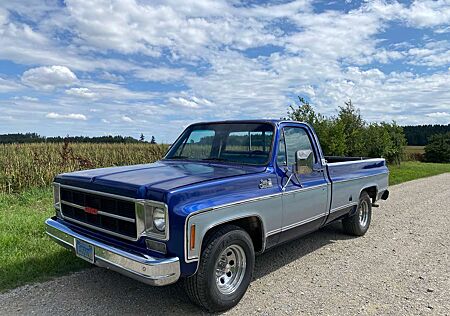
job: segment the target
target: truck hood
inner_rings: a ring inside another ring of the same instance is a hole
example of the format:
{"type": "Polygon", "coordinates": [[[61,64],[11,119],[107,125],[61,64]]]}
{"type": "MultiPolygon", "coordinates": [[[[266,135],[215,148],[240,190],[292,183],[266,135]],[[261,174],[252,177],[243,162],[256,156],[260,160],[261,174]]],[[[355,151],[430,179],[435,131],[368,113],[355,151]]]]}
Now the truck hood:
{"type": "Polygon", "coordinates": [[[155,163],[129,166],[94,169],[62,174],[57,176],[55,180],[63,184],[85,187],[86,188],[114,188],[115,190],[136,191],[144,192],[152,189],[160,191],[167,191],[175,188],[206,181],[235,176],[250,174],[264,171],[266,167],[234,165],[228,165],[212,163],[205,163],[181,161],[159,161],[155,163]]]}

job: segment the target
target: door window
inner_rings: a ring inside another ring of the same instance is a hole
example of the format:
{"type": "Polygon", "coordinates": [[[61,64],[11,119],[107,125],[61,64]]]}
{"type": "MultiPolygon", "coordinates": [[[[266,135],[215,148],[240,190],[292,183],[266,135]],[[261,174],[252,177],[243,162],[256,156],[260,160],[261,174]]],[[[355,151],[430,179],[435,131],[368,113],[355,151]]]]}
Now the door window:
{"type": "MultiPolygon", "coordinates": [[[[285,160],[288,166],[295,164],[295,155],[296,151],[301,150],[310,150],[314,152],[311,142],[305,129],[301,128],[291,127],[285,127],[284,130],[284,137],[286,149],[285,150],[285,160]]],[[[283,154],[283,150],[280,150],[284,147],[280,144],[278,155],[283,154]]],[[[282,158],[278,158],[278,163],[282,162],[282,158]]],[[[287,165],[285,161],[283,165],[287,165]]]]}

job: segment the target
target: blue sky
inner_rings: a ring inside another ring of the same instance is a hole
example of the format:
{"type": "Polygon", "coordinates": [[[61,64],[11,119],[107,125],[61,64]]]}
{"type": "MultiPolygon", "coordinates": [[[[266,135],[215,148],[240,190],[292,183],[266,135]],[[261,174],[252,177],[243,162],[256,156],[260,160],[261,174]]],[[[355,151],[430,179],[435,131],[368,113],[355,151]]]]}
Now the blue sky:
{"type": "Polygon", "coordinates": [[[171,0],[167,1],[109,0],[77,0],[55,1],[29,0],[25,1],[3,1],[0,5],[0,133],[35,132],[45,136],[122,134],[137,137],[142,133],[148,137],[154,135],[159,142],[172,142],[185,126],[197,121],[251,118],[279,118],[286,114],[287,106],[295,101],[297,95],[307,98],[322,114],[335,115],[337,107],[350,98],[361,111],[366,120],[375,122],[396,120],[399,124],[450,124],[450,0],[396,1],[275,1],[171,0]]]}

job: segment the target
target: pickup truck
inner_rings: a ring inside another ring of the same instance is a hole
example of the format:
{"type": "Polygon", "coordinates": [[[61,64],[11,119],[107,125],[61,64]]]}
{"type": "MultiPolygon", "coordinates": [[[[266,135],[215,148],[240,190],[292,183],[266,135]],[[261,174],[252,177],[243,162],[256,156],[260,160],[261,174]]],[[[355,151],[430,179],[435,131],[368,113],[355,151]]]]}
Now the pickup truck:
{"type": "Polygon", "coordinates": [[[306,123],[278,120],[242,120],[190,124],[172,145],[163,159],[155,163],[79,171],[57,175],[53,184],[56,215],[46,220],[46,232],[55,241],[74,251],[77,256],[93,264],[113,270],[150,285],[161,286],[183,280],[188,297],[201,307],[211,312],[223,311],[235,306],[244,295],[252,278],[256,254],[260,254],[275,246],[317,230],[332,222],[341,220],[346,233],[358,236],[365,235],[371,222],[372,208],[378,199],[388,199],[388,170],[384,158],[370,159],[347,157],[325,157],[313,128],[306,123]]]}

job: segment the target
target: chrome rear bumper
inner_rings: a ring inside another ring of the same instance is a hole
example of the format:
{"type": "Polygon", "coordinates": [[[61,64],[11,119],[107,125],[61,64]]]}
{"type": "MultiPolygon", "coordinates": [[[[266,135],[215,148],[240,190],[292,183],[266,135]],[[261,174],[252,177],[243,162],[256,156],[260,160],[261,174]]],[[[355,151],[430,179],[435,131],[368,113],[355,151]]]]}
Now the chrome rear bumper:
{"type": "Polygon", "coordinates": [[[77,239],[93,245],[95,257],[94,264],[98,266],[108,268],[147,284],[155,286],[161,286],[170,284],[176,282],[180,276],[180,266],[178,257],[170,258],[154,258],[144,254],[136,254],[127,252],[79,234],[68,227],[53,219],[50,218],[45,221],[46,227],[46,233],[54,240],[60,244],[74,251],[75,249],[75,240],[77,239]]]}

